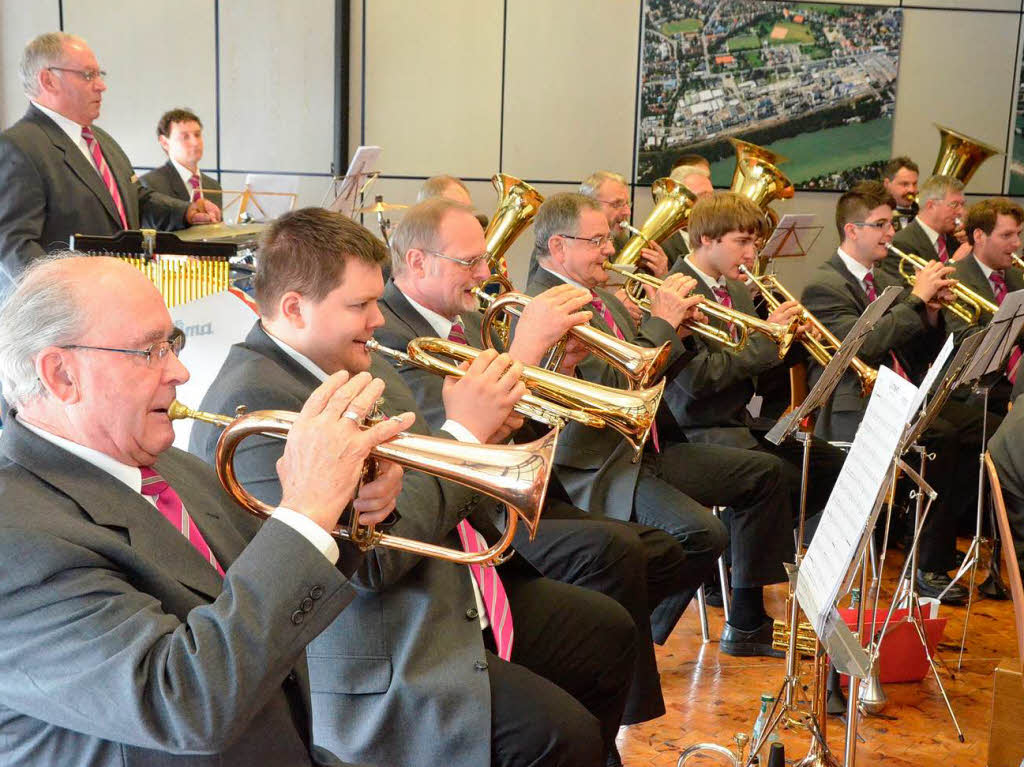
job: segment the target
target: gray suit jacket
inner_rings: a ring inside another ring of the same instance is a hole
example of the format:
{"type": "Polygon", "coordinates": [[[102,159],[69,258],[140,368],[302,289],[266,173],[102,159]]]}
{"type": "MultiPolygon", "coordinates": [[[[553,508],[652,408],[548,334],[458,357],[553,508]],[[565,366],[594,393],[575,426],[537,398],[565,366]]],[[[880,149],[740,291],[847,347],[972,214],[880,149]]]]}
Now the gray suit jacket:
{"type": "Polygon", "coordinates": [[[6,419],[0,445],[0,670],[0,749],[5,764],[115,767],[165,765],[309,765],[308,686],[303,652],[306,644],[326,627],[355,596],[344,575],[291,528],[271,519],[262,525],[239,509],[221,489],[212,471],[195,457],[170,448],[154,465],[177,492],[227,573],[223,580],[149,502],[110,475],[33,434],[12,416],[6,419]]]}
{"type": "MultiPolygon", "coordinates": [[[[894,352],[901,365],[912,379],[919,381],[921,372],[917,359],[934,358],[945,337],[944,324],[940,322],[938,329],[928,326],[924,316],[924,304],[905,289],[902,295],[867,335],[857,355],[864,363],[876,368],[883,364],[892,367],[893,363],[890,352],[894,352]]],[[[818,268],[812,281],[806,286],[801,299],[802,304],[839,339],[844,339],[868,305],[866,292],[836,254],[818,268]]],[[[861,398],[859,381],[853,371],[847,371],[838,385],[828,406],[821,411],[816,430],[825,439],[851,441],[867,404],[867,398],[861,398]]],[[[879,293],[892,284],[904,285],[876,267],[874,274],[876,287],[879,293]]],[[[809,377],[813,383],[821,373],[821,368],[812,364],[809,377]]]]}
{"type": "Polygon", "coordinates": [[[668,258],[668,263],[670,270],[684,258],[689,254],[690,250],[683,236],[683,230],[679,230],[663,242],[662,246],[668,258]]]}
{"type": "Polygon", "coordinates": [[[1020,566],[1024,569],[1024,438],[1024,400],[1018,401],[1010,412],[1005,416],[988,443],[988,450],[997,469],[1010,522],[1014,548],[1020,566]]]}
{"type": "MultiPolygon", "coordinates": [[[[160,193],[190,203],[191,195],[174,165],[169,159],[165,164],[141,176],[139,180],[144,187],[160,193]]],[[[213,178],[202,172],[201,181],[204,197],[219,207],[222,201],[221,185],[213,178]]]]}
{"type": "MultiPolygon", "coordinates": [[[[351,577],[359,595],[338,620],[308,647],[308,660],[313,694],[314,741],[342,758],[384,765],[441,765],[473,767],[490,763],[490,692],[488,676],[475,665],[486,660],[468,568],[391,549],[377,548],[367,553],[362,567],[351,577]]],[[[202,408],[229,413],[239,403],[254,409],[275,408],[297,410],[319,382],[278,347],[257,322],[244,342],[234,345],[203,402],[202,408]]],[[[465,488],[413,471],[406,471],[398,504],[399,518],[390,533],[460,549],[455,526],[474,511],[481,498],[465,488]]],[[[282,447],[255,439],[235,465],[245,486],[268,500],[280,494],[279,485],[270,478],[282,447]]],[[[372,373],[385,379],[384,412],[416,411],[411,395],[388,363],[375,357],[372,373]]],[[[209,460],[214,441],[208,429],[194,428],[189,448],[209,460]]],[[[504,576],[508,568],[517,566],[515,557],[498,571],[504,576]]]]}
{"type": "MultiPolygon", "coordinates": [[[[641,464],[632,462],[632,449],[625,439],[611,428],[597,429],[572,422],[561,431],[556,458],[558,476],[575,505],[589,512],[627,521],[632,515],[633,499],[641,464]]],[[[627,340],[644,346],[657,347],[669,340],[673,350],[668,367],[670,371],[686,363],[693,352],[684,346],[672,327],[662,320],[650,317],[638,330],[623,305],[610,292],[598,289],[598,295],[611,312],[614,320],[627,340]]],[[[624,375],[603,361],[591,355],[578,366],[577,373],[583,379],[615,388],[628,388],[628,382],[624,375]]],[[[560,279],[545,269],[537,267],[528,284],[527,293],[532,296],[563,283],[560,279]]],[[[611,329],[603,319],[595,314],[590,324],[604,332],[611,333],[611,329]]]]}
{"type": "MultiPolygon", "coordinates": [[[[904,252],[922,257],[929,261],[938,259],[938,255],[929,237],[915,218],[897,232],[893,239],[893,245],[904,252]]],[[[891,255],[881,262],[880,268],[897,284],[905,284],[899,273],[900,260],[891,255]]],[[[947,254],[951,257],[960,245],[956,238],[946,235],[947,254]]]]}
{"type": "MultiPolygon", "coordinates": [[[[686,437],[692,441],[706,442],[750,449],[759,445],[750,430],[751,420],[745,406],[756,391],[756,377],[778,367],[783,362],[778,359],[777,346],[762,335],[752,333],[746,347],[738,353],[732,353],[719,343],[694,335],[694,342],[698,351],[690,362],[670,378],[666,388],[665,401],[686,437]]],[[[735,309],[751,315],[757,314],[749,292],[743,283],[729,280],[728,289],[735,309]]],[[[708,301],[717,302],[714,294],[685,261],[680,258],[670,272],[683,274],[697,280],[697,289],[708,301]]],[[[725,328],[724,324],[709,320],[717,327],[725,328]]]]}
{"type": "MultiPolygon", "coordinates": [[[[31,104],[22,119],[0,135],[0,290],[31,262],[48,251],[67,247],[73,234],[114,235],[123,228],[112,198],[96,169],[56,123],[31,104]]],[[[111,136],[97,126],[92,127],[120,192],[129,229],[137,229],[140,225],[165,230],[184,228],[187,204],[144,188],[138,184],[129,159],[111,136]]]]}

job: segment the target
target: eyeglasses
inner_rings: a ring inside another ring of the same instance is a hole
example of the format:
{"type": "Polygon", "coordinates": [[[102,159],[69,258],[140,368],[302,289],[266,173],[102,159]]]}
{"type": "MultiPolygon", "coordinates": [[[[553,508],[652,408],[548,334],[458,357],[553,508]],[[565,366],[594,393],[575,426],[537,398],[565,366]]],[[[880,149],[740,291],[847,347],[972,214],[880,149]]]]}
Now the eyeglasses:
{"type": "Polygon", "coordinates": [[[614,209],[620,209],[629,207],[629,200],[624,198],[620,198],[612,200],[608,200],[596,198],[599,203],[607,205],[614,209]]]}
{"type": "Polygon", "coordinates": [[[965,208],[965,200],[942,200],[941,202],[950,208],[954,210],[961,210],[965,208]]]}
{"type": "Polygon", "coordinates": [[[893,221],[890,219],[885,219],[881,220],[868,222],[863,221],[859,222],[850,222],[855,226],[872,228],[878,231],[884,231],[893,226],[893,221]]]}
{"type": "Polygon", "coordinates": [[[179,328],[175,328],[167,340],[157,342],[145,349],[140,350],[73,344],[60,346],[64,349],[76,349],[95,350],[113,352],[144,357],[148,367],[154,367],[162,365],[170,352],[179,357],[185,345],[186,337],[184,332],[179,328]]]}
{"type": "Polygon", "coordinates": [[[105,80],[107,76],[107,72],[103,70],[79,70],[70,68],[58,67],[46,67],[52,71],[57,71],[70,72],[76,74],[88,83],[90,83],[97,79],[101,79],[105,80]]]}
{"type": "Polygon", "coordinates": [[[476,268],[480,263],[490,262],[491,254],[487,252],[467,260],[455,257],[436,251],[424,249],[424,252],[449,261],[453,262],[470,270],[476,268]]]}
{"type": "Polygon", "coordinates": [[[611,233],[592,237],[583,237],[566,234],[561,234],[555,235],[562,237],[587,243],[593,247],[600,248],[612,241],[612,234],[611,233]]]}

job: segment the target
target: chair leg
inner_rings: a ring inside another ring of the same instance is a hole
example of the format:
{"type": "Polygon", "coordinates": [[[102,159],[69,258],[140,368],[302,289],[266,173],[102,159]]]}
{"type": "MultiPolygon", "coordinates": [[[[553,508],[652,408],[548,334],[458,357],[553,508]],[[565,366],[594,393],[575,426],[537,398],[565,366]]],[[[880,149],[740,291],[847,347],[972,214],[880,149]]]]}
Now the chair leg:
{"type": "MultiPolygon", "coordinates": [[[[721,588],[724,618],[728,622],[730,611],[729,603],[730,585],[724,555],[719,557],[718,562],[718,569],[721,588]]],[[[717,518],[721,518],[723,507],[714,506],[711,511],[717,518]]]]}
{"type": "Polygon", "coordinates": [[[702,643],[708,643],[710,638],[708,617],[707,612],[707,607],[705,597],[704,587],[702,584],[697,590],[696,594],[698,605],[700,625],[702,638],[702,643]]]}

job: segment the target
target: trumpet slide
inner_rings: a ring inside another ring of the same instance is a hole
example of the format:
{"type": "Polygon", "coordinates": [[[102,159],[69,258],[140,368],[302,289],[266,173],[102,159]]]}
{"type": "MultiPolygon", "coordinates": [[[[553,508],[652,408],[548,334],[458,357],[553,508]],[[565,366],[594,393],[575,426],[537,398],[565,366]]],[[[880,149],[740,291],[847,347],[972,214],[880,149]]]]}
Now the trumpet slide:
{"type": "MultiPolygon", "coordinates": [[[[519,520],[527,526],[532,540],[537,528],[550,477],[558,433],[557,428],[533,442],[515,446],[472,445],[449,440],[402,433],[372,449],[369,464],[375,459],[385,460],[472,488],[507,505],[510,511],[505,532],[495,544],[480,552],[467,552],[384,533],[373,526],[359,525],[357,514],[349,512],[347,524],[339,523],[331,535],[337,539],[353,543],[362,550],[380,546],[463,564],[497,564],[512,541],[519,520]]],[[[221,483],[234,500],[255,516],[265,519],[274,509],[247,492],[236,475],[233,459],[238,446],[245,438],[256,435],[284,439],[298,416],[295,412],[276,410],[245,412],[243,407],[235,418],[194,410],[174,400],[167,412],[171,420],[189,418],[224,428],[217,445],[216,470],[221,483]]]]}

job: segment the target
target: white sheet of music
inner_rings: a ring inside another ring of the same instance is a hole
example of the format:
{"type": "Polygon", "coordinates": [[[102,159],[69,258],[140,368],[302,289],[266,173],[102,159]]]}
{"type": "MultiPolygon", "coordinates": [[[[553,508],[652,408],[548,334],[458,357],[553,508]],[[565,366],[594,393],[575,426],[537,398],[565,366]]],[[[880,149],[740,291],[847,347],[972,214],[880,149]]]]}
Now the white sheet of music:
{"type": "Polygon", "coordinates": [[[948,361],[954,351],[954,340],[953,335],[949,334],[943,346],[925,375],[915,397],[910,413],[912,417],[917,414],[926,397],[931,391],[936,381],[945,370],[948,361]]]}
{"type": "Polygon", "coordinates": [[[799,603],[820,636],[824,635],[826,622],[862,540],[867,525],[881,494],[914,403],[918,388],[883,365],[880,370],[865,414],[823,513],[822,519],[800,567],[796,591],[799,603]]]}

